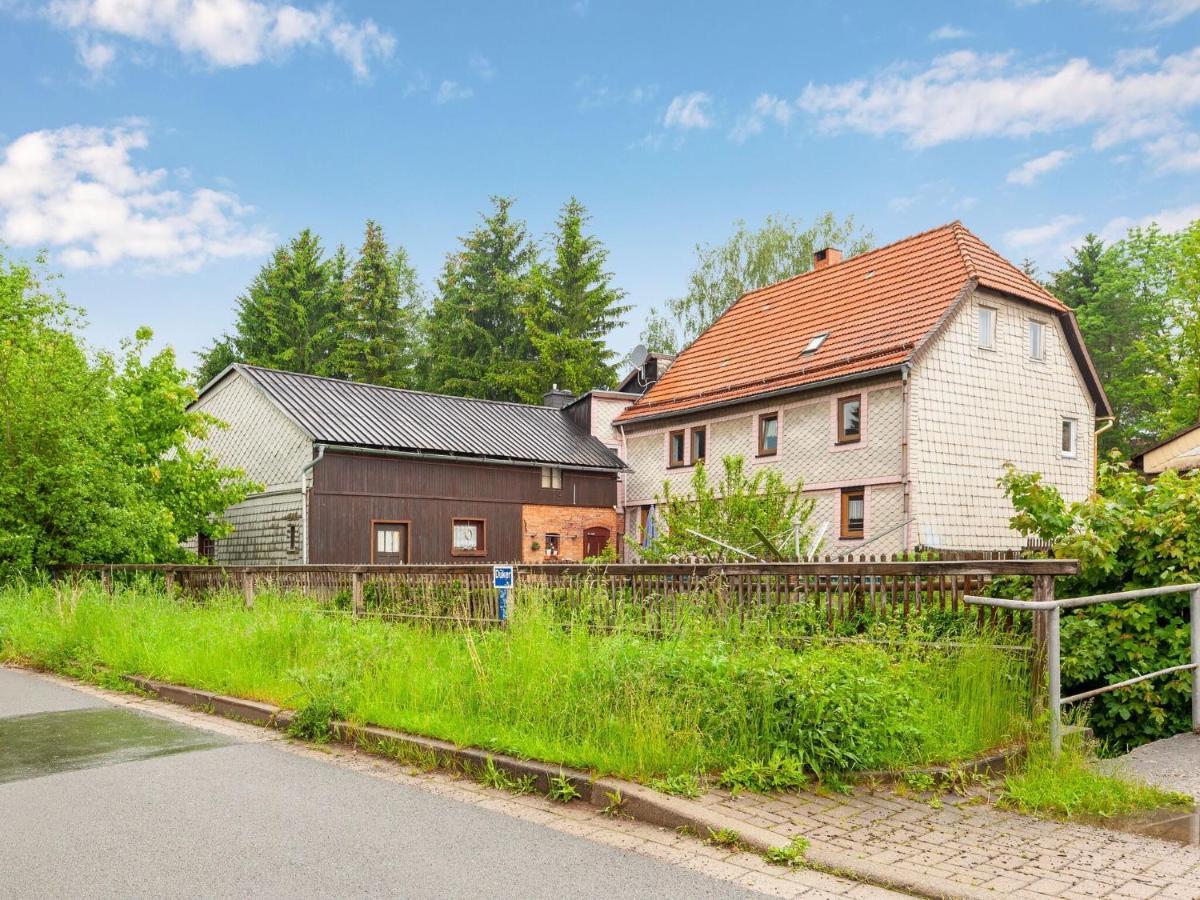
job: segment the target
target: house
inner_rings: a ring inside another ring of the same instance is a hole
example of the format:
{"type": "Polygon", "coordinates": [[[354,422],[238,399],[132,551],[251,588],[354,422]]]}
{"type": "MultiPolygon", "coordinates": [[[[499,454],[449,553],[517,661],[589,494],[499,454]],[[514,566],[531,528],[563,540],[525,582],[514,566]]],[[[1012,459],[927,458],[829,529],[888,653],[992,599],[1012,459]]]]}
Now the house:
{"type": "Polygon", "coordinates": [[[1200,469],[1200,423],[1182,430],[1168,438],[1142,450],[1132,458],[1133,467],[1148,476],[1154,476],[1171,469],[1183,472],[1200,469]]]}
{"type": "Polygon", "coordinates": [[[1019,538],[1007,525],[1013,510],[997,484],[1005,463],[1040,472],[1070,500],[1085,499],[1094,481],[1093,446],[1096,419],[1112,413],[1071,311],[957,221],[851,258],[830,247],[816,252],[812,271],[744,295],[681,353],[662,377],[613,421],[623,435],[628,472],[625,486],[626,527],[631,535],[643,533],[664,481],[684,493],[695,463],[740,454],[751,468],[774,467],[790,481],[803,478],[805,494],[815,501],[812,526],[825,529],[825,552],[888,553],[922,547],[989,549],[1019,546],[1019,538]]]}
{"type": "Polygon", "coordinates": [[[617,477],[623,466],[617,455],[576,423],[561,408],[438,395],[233,364],[202,389],[192,408],[211,414],[228,425],[209,434],[205,445],[224,465],[240,467],[264,489],[226,512],[235,533],[214,542],[201,536],[196,549],[215,562],[229,564],[330,564],[576,561],[599,554],[619,539],[617,477]]]}

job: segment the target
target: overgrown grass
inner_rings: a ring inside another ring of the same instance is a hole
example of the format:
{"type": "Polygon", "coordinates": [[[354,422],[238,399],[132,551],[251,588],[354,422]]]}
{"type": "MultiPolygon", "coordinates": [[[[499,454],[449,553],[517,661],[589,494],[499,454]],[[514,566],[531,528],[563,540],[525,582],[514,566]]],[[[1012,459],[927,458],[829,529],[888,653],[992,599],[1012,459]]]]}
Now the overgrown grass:
{"type": "Polygon", "coordinates": [[[337,710],[348,718],[569,766],[645,780],[695,777],[696,773],[747,772],[747,786],[781,786],[812,773],[894,768],[961,759],[1020,737],[1025,727],[1029,683],[1024,658],[988,647],[986,635],[955,648],[935,649],[905,639],[887,646],[809,643],[788,647],[746,628],[697,618],[663,636],[600,632],[565,620],[526,589],[506,630],[445,629],[329,615],[301,597],[260,596],[251,612],[230,596],[187,606],[144,588],[119,589],[111,599],[93,585],[58,592],[45,584],[0,590],[0,657],[110,683],[117,674],[136,674],[286,706],[312,706],[318,731],[324,710],[337,710]]]}
{"type": "Polygon", "coordinates": [[[1023,812],[1066,818],[1102,819],[1165,808],[1189,808],[1196,802],[1190,796],[1162,789],[1119,772],[1107,773],[1097,768],[1095,756],[1090,746],[1068,741],[1057,758],[1051,753],[1047,742],[1039,741],[1031,745],[1025,761],[1015,772],[1005,778],[1001,798],[1002,804],[1023,812]]]}

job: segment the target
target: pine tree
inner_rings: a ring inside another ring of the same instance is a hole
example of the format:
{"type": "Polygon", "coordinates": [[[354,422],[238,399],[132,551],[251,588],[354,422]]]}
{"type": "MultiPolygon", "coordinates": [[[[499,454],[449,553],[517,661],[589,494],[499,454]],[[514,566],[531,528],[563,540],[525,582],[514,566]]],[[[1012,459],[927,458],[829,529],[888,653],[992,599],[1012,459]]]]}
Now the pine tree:
{"type": "Polygon", "coordinates": [[[341,314],[337,325],[338,345],[334,355],[335,367],[341,377],[377,384],[399,387],[412,387],[418,335],[418,320],[421,309],[421,294],[415,271],[409,263],[406,252],[401,248],[391,253],[379,223],[368,220],[360,254],[345,281],[341,314]]]}
{"type": "Polygon", "coordinates": [[[544,289],[534,296],[535,305],[528,310],[531,338],[541,358],[540,371],[546,389],[553,384],[580,393],[595,388],[609,388],[618,380],[611,351],[606,340],[613,329],[623,324],[622,317],[631,307],[623,303],[625,292],[612,285],[612,274],[604,269],[609,253],[597,237],[583,233],[589,217],[585,208],[577,199],[571,198],[563,208],[557,221],[558,229],[553,238],[553,260],[544,275],[544,289]]]}
{"type": "Polygon", "coordinates": [[[276,249],[270,262],[263,266],[237,304],[237,317],[234,333],[220,337],[202,356],[197,380],[202,383],[234,360],[297,372],[326,374],[336,341],[335,325],[341,296],[341,284],[331,260],[325,260],[319,237],[307,228],[286,244],[276,249]]]}
{"type": "Polygon", "coordinates": [[[1094,233],[1088,233],[1063,270],[1052,273],[1047,287],[1064,303],[1076,310],[1080,310],[1095,299],[1099,288],[1099,271],[1105,248],[1103,242],[1094,233]]]}
{"type": "Polygon", "coordinates": [[[544,278],[538,267],[536,246],[528,239],[526,223],[511,216],[512,198],[492,197],[493,209],[476,229],[462,239],[462,250],[448,256],[429,318],[423,368],[427,390],[501,400],[540,402],[546,381],[538,373],[538,357],[526,324],[526,317],[545,302],[539,296],[544,278]]]}

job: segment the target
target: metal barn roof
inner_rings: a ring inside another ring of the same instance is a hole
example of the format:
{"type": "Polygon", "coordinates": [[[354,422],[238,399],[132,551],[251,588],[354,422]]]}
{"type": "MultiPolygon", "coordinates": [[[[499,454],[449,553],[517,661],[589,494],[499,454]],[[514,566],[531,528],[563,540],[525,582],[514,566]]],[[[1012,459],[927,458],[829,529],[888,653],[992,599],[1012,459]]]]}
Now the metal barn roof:
{"type": "Polygon", "coordinates": [[[612,470],[623,468],[622,461],[596,438],[577,429],[560,410],[547,407],[426,393],[283,371],[236,363],[229,368],[248,378],[317,442],[343,446],[463,456],[612,470]]]}

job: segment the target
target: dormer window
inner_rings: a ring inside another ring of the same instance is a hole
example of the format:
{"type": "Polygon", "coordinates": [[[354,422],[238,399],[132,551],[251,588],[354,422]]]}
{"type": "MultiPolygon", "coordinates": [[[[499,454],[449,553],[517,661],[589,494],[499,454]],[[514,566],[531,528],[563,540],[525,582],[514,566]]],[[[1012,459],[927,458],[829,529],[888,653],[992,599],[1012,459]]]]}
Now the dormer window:
{"type": "Polygon", "coordinates": [[[828,337],[830,332],[826,331],[818,334],[812,337],[802,352],[802,355],[810,355],[815,353],[822,345],[828,337]]]}

